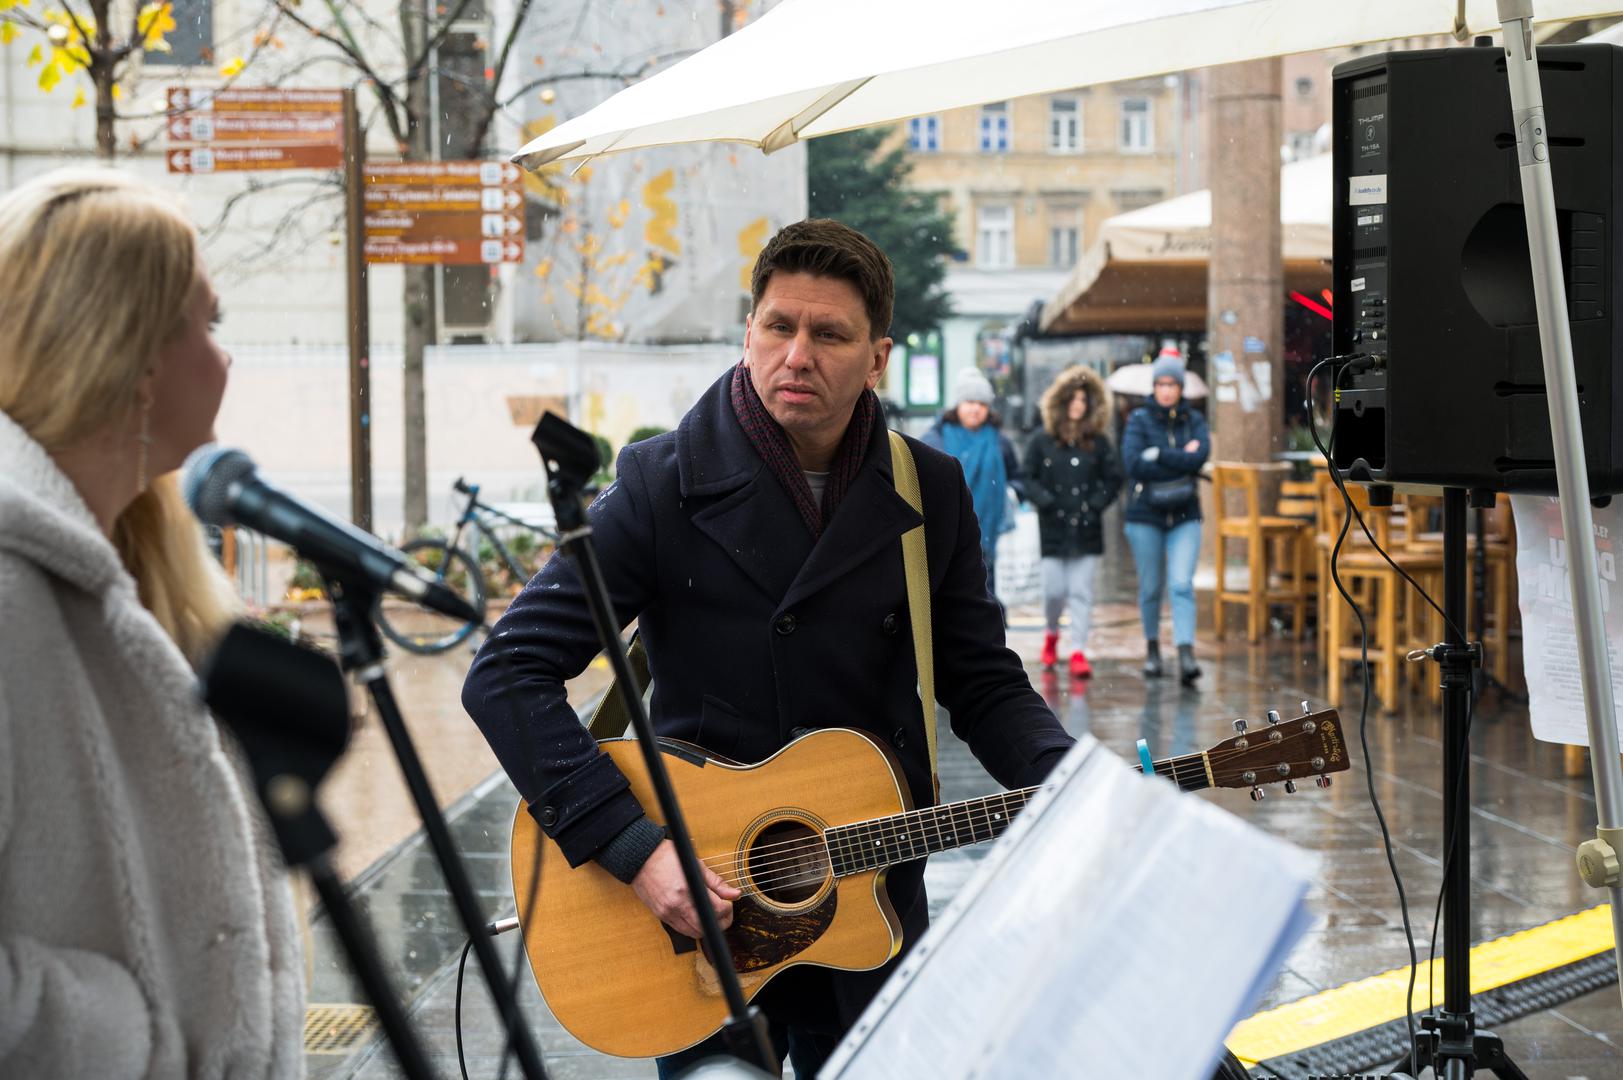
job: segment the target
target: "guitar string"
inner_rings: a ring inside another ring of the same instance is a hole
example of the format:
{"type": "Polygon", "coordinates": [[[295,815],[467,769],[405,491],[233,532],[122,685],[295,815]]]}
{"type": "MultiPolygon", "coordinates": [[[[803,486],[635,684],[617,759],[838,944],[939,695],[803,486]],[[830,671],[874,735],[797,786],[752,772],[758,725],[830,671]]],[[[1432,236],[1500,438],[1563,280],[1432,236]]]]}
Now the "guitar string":
{"type": "MultiPolygon", "coordinates": [[[[780,886],[782,874],[799,875],[808,856],[822,862],[819,847],[834,856],[836,843],[862,841],[862,846],[837,853],[848,860],[872,854],[876,848],[883,859],[878,865],[911,860],[951,846],[962,846],[967,832],[971,844],[991,839],[1007,820],[994,821],[998,810],[1008,813],[1010,800],[1020,800],[1015,810],[1022,809],[1035,788],[997,794],[982,799],[931,807],[828,829],[819,840],[804,836],[744,851],[727,852],[704,860],[714,871],[736,874],[735,887],[745,880],[742,868],[747,857],[754,881],[780,886]],[[921,838],[927,849],[923,854],[915,850],[921,838]],[[839,837],[829,835],[837,830],[845,830],[839,837]]],[[[1162,774],[1178,782],[1205,778],[1205,766],[1196,755],[1164,762],[1168,769],[1162,774]]],[[[823,879],[827,874],[820,869],[815,876],[802,879],[801,884],[823,879]]]]}
{"type": "MultiPolygon", "coordinates": [[[[845,830],[866,826],[866,832],[852,835],[844,841],[873,840],[880,859],[872,866],[858,865],[877,852],[866,845],[837,853],[829,837],[836,829],[825,830],[821,837],[803,836],[755,850],[793,848],[786,858],[765,861],[750,859],[751,875],[744,876],[741,856],[748,852],[728,853],[705,861],[730,861],[735,878],[729,880],[724,872],[719,875],[746,894],[823,885],[831,875],[842,876],[834,863],[836,853],[847,866],[846,875],[924,856],[914,850],[921,835],[926,845],[940,845],[936,850],[993,840],[1024,806],[1037,789],[1026,788],[968,801],[912,811],[835,828],[845,830]],[[989,814],[994,810],[993,801],[1001,802],[1002,819],[994,823],[989,814]],[[910,836],[902,819],[911,819],[916,828],[910,836]],[[978,825],[972,815],[978,811],[984,819],[978,825]]],[[[1168,759],[1166,776],[1175,780],[1204,779],[1205,771],[1197,756],[1184,760],[1168,759]]]]}
{"type": "MultiPolygon", "coordinates": [[[[1029,798],[1035,787],[998,794],[981,799],[935,806],[833,827],[829,830],[858,828],[863,826],[898,829],[927,821],[936,822],[944,811],[950,816],[965,815],[992,808],[988,800],[1015,797],[1029,798]]],[[[1167,765],[1167,772],[1157,773],[1181,782],[1187,779],[1205,779],[1205,763],[1198,754],[1180,756],[1157,763],[1167,765]]],[[[713,869],[720,867],[737,868],[746,852],[732,851],[700,860],[713,869]]],[[[1250,755],[1266,747],[1206,751],[1206,761],[1218,765],[1235,755],[1250,755]]],[[[761,855],[802,845],[805,841],[803,837],[751,849],[755,856],[751,863],[759,861],[761,855]]],[[[1282,747],[1288,742],[1312,735],[1299,730],[1282,738],[1277,742],[1269,741],[1267,746],[1282,747]]],[[[1302,775],[1313,775],[1310,762],[1300,762],[1306,770],[1302,775]]],[[[792,852],[786,852],[793,862],[800,857],[792,852]]],[[[1280,775],[1279,780],[1290,778],[1280,775]]],[[[770,869],[771,863],[762,864],[770,869]]]]}
{"type": "MultiPolygon", "coordinates": [[[[852,834],[847,841],[873,839],[881,860],[871,867],[858,865],[846,870],[847,874],[922,857],[913,850],[920,835],[929,846],[932,827],[938,850],[994,839],[1028,801],[1037,788],[1025,788],[968,801],[926,808],[834,828],[845,830],[866,827],[865,834],[852,834]],[[994,800],[1002,803],[1001,810],[1006,817],[994,824],[990,816],[994,800]],[[910,836],[902,819],[910,819],[917,827],[910,836]],[[978,826],[972,816],[977,811],[984,817],[978,826]]],[[[767,846],[772,849],[795,848],[787,857],[760,863],[758,859],[750,859],[751,874],[746,878],[742,872],[744,851],[714,857],[706,862],[732,862],[730,869],[738,876],[728,882],[746,894],[819,885],[827,881],[830,874],[842,876],[834,865],[835,848],[828,838],[829,829],[819,838],[805,836],[767,846]]],[[[1204,776],[1204,767],[1197,759],[1181,762],[1169,759],[1167,776],[1180,780],[1204,776]]],[[[876,851],[864,845],[838,854],[847,865],[865,860],[876,851]]]]}
{"type": "MultiPolygon", "coordinates": [[[[731,852],[705,860],[726,879],[726,871],[733,871],[739,878],[728,883],[742,888],[741,880],[778,888],[825,880],[836,852],[827,835],[835,830],[830,828],[819,837],[803,837],[777,843],[754,851],[793,848],[786,857],[764,860],[754,857],[748,859],[751,873],[747,880],[742,873],[743,859],[736,857],[750,852],[731,852]],[[795,875],[805,873],[804,862],[809,856],[819,864],[816,874],[795,879],[795,875]]],[[[992,800],[1003,801],[1002,812],[1009,813],[1009,800],[1019,800],[1021,810],[1034,789],[1025,789],[962,803],[949,804],[951,813],[941,814],[948,807],[934,807],[907,813],[921,825],[933,825],[938,850],[991,839],[1007,821],[994,824],[988,815],[993,809],[992,800]],[[970,815],[978,811],[985,819],[978,826],[970,815]],[[972,838],[968,842],[960,839],[966,833],[972,838]],[[950,833],[953,843],[946,843],[950,833]],[[989,835],[979,836],[984,829],[989,835]]],[[[880,828],[897,830],[887,837],[882,830],[874,834],[885,863],[909,861],[931,852],[913,853],[917,841],[901,831],[901,825],[887,824],[880,828]],[[909,846],[906,855],[899,845],[909,846]]],[[[873,854],[865,843],[862,848],[840,853],[848,862],[857,854],[873,854]]],[[[914,830],[930,845],[929,828],[914,830]]],[[[874,819],[875,822],[887,822],[891,819],[874,819]]],[[[851,825],[834,828],[850,829],[851,825]]]]}

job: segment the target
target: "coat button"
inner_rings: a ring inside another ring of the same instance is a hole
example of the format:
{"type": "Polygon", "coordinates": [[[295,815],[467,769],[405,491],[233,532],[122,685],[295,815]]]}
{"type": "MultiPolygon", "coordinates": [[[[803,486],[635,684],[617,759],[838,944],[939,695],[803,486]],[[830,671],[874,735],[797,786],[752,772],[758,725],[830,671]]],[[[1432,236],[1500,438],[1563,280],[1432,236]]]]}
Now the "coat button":
{"type": "Polygon", "coordinates": [[[1072,457],[1071,464],[1074,468],[1080,466],[1080,457],[1072,457]]]}
{"type": "Polygon", "coordinates": [[[775,627],[778,634],[786,636],[793,633],[796,628],[796,618],[791,614],[785,613],[776,620],[775,627]]]}
{"type": "Polygon", "coordinates": [[[893,636],[897,634],[900,626],[897,614],[893,612],[885,615],[882,625],[883,633],[888,636],[893,636]]]}
{"type": "Polygon", "coordinates": [[[907,741],[907,736],[904,728],[899,728],[892,734],[892,743],[894,748],[898,750],[905,748],[907,741]]]}
{"type": "Polygon", "coordinates": [[[540,809],[539,818],[540,824],[544,827],[550,827],[557,823],[557,813],[554,807],[549,806],[545,806],[540,809]]]}

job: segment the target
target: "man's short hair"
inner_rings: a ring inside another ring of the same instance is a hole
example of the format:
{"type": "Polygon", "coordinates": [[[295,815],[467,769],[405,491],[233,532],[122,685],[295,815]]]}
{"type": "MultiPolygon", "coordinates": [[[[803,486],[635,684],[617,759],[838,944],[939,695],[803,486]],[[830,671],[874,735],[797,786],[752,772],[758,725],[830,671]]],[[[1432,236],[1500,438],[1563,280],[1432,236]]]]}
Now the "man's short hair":
{"type": "Polygon", "coordinates": [[[893,315],[894,279],[890,260],[865,234],[831,219],[808,219],[784,227],[770,240],[757,258],[751,279],[752,305],[758,308],[773,272],[801,273],[844,280],[853,285],[861,296],[870,324],[870,338],[875,341],[888,333],[893,315]]]}

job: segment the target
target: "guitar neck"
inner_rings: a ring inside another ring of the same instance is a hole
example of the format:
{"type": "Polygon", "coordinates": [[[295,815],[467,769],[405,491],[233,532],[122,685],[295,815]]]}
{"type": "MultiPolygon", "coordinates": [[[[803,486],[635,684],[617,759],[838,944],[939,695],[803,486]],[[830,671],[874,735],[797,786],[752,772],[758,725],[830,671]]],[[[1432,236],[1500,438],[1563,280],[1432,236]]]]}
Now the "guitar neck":
{"type": "MultiPolygon", "coordinates": [[[[824,831],[836,877],[843,876],[922,858],[935,853],[998,838],[1039,789],[1030,787],[831,828],[824,831]]],[[[1172,780],[1184,791],[1196,791],[1212,786],[1205,753],[1196,753],[1154,762],[1154,773],[1172,780]]]]}

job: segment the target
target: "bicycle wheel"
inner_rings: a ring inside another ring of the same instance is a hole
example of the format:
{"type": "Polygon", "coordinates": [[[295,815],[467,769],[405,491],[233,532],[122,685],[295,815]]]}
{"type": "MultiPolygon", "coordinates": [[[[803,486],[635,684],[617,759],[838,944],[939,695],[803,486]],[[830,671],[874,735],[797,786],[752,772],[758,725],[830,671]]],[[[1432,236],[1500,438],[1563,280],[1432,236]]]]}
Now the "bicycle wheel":
{"type": "MultiPolygon", "coordinates": [[[[410,652],[425,656],[446,651],[469,637],[479,627],[418,606],[407,600],[389,596],[379,605],[378,618],[379,628],[388,639],[410,652]]],[[[475,559],[460,548],[450,548],[442,538],[419,538],[406,543],[401,550],[437,581],[449,587],[482,614],[485,609],[485,583],[475,559]]]]}

